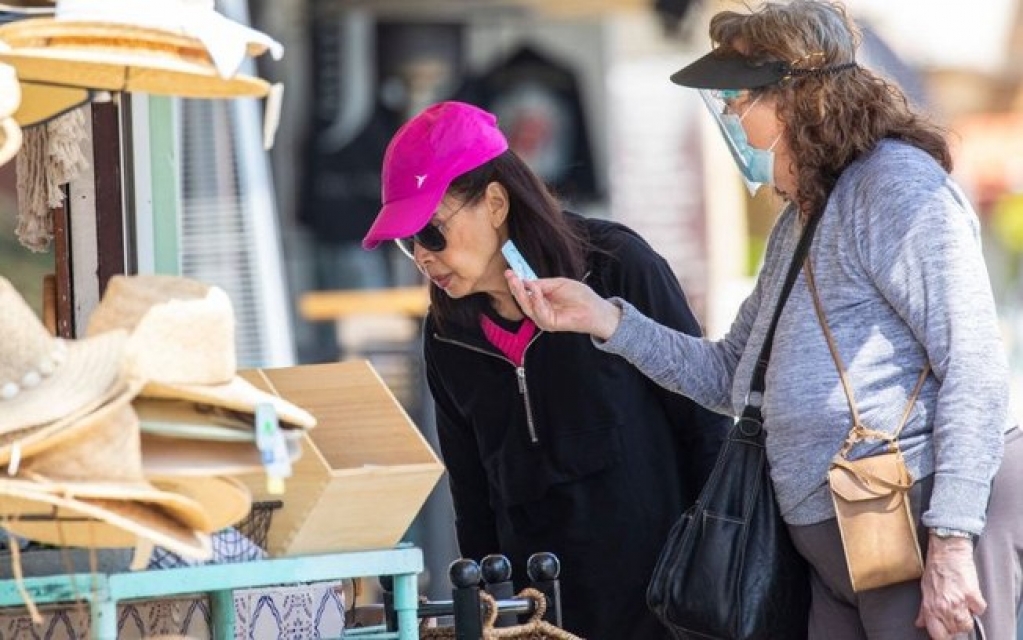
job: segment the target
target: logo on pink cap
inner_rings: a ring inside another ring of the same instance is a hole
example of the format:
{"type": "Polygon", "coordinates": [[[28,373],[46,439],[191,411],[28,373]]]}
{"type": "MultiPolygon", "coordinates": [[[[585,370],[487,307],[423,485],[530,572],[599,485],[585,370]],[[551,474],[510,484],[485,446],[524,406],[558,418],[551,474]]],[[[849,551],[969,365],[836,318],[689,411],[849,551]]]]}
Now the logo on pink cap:
{"type": "Polygon", "coordinates": [[[382,171],[382,208],[362,242],[363,248],[372,249],[384,241],[414,235],[430,221],[453,179],[480,166],[507,151],[508,143],[503,133],[498,129],[496,116],[471,104],[454,101],[447,101],[432,105],[403,125],[390,141],[385,153],[382,171]],[[414,178],[415,188],[411,187],[410,176],[414,178]]]}

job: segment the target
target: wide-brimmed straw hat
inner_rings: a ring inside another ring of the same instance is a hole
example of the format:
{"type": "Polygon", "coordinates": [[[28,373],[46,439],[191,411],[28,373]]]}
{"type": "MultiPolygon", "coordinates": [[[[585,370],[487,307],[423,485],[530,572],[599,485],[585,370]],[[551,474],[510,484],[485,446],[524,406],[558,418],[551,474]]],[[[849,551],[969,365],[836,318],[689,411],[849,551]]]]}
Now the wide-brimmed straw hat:
{"type": "Polygon", "coordinates": [[[68,496],[98,499],[131,500],[147,503],[159,508],[191,528],[203,532],[211,532],[210,517],[196,502],[177,494],[159,490],[146,480],[143,471],[139,421],[130,403],[137,390],[126,388],[125,392],[107,404],[82,418],[69,428],[54,434],[33,454],[19,461],[16,469],[13,464],[8,466],[8,475],[38,483],[42,489],[68,496]]]}
{"type": "Polygon", "coordinates": [[[162,510],[145,503],[132,501],[78,498],[40,490],[37,484],[18,479],[0,478],[0,525],[15,535],[41,543],[62,546],[92,548],[128,548],[137,546],[137,539],[142,538],[185,557],[208,561],[212,556],[212,546],[209,534],[195,531],[162,510]]]}
{"type": "Polygon", "coordinates": [[[97,93],[89,89],[23,82],[20,85],[22,99],[13,117],[19,126],[26,128],[42,124],[74,109],[92,101],[97,93]]]}
{"type": "MultiPolygon", "coordinates": [[[[214,530],[213,520],[201,504],[186,495],[160,489],[147,481],[143,474],[139,424],[131,403],[138,389],[128,386],[115,399],[77,421],[67,429],[54,433],[31,455],[7,466],[9,479],[33,486],[11,487],[16,497],[24,497],[24,493],[53,495],[72,502],[79,500],[132,503],[171,519],[191,531],[204,535],[214,530]]],[[[135,538],[139,535],[162,545],[158,540],[134,528],[126,529],[115,522],[105,521],[111,530],[103,536],[103,546],[135,546],[135,538]]],[[[46,543],[67,535],[66,526],[77,527],[81,519],[73,519],[66,523],[35,522],[33,532],[49,528],[46,543]]],[[[190,535],[175,542],[191,557],[204,555],[207,549],[199,536],[190,535]]],[[[11,510],[0,493],[0,514],[9,519],[22,516],[24,512],[11,510]]],[[[47,501],[51,505],[73,509],[73,504],[47,501]]],[[[96,527],[90,524],[86,529],[95,533],[96,527]]],[[[33,538],[22,529],[20,534],[33,538]]]]}
{"type": "MultiPolygon", "coordinates": [[[[46,122],[95,99],[97,92],[86,88],[20,82],[21,100],[13,116],[18,125],[24,129],[46,122]]],[[[55,9],[53,3],[46,0],[8,0],[0,3],[0,24],[35,17],[53,16],[55,9]]],[[[0,48],[7,48],[6,44],[0,43],[0,48]]]]}
{"type": "MultiPolygon", "coordinates": [[[[204,440],[196,440],[143,433],[141,439],[144,473],[150,478],[185,477],[199,478],[214,475],[225,476],[264,475],[267,471],[260,452],[253,443],[204,440]]],[[[302,456],[301,440],[289,440],[284,443],[288,458],[293,464],[302,456]]]]}
{"type": "MultiPolygon", "coordinates": [[[[139,416],[142,433],[161,437],[220,442],[240,442],[255,446],[256,436],[252,414],[206,404],[199,404],[183,400],[139,397],[132,403],[139,416]]],[[[285,441],[300,442],[302,429],[281,429],[285,441]]]]}
{"type": "Polygon", "coordinates": [[[0,52],[0,60],[16,66],[21,80],[69,86],[202,98],[217,98],[268,95],[270,85],[262,79],[237,73],[246,56],[257,56],[269,50],[274,58],[280,58],[283,50],[280,44],[265,34],[230,20],[214,10],[212,0],[162,0],[158,3],[141,0],[59,0],[53,18],[30,18],[0,25],[0,37],[11,49],[0,52]]]}
{"type": "MultiPolygon", "coordinates": [[[[38,426],[50,431],[65,428],[70,420],[99,406],[116,388],[121,373],[127,336],[124,330],[113,331],[82,340],[65,340],[54,338],[8,280],[0,277],[0,372],[0,434],[16,436],[22,432],[38,435],[38,426]]],[[[6,462],[0,448],[0,463],[6,462]]]]}
{"type": "Polygon", "coordinates": [[[52,15],[55,10],[54,4],[55,0],[3,0],[0,4],[0,12],[4,12],[26,16],[29,15],[52,15]]]}
{"type": "Polygon", "coordinates": [[[219,476],[147,476],[148,480],[159,490],[173,493],[187,497],[200,505],[210,518],[211,531],[217,531],[236,524],[247,516],[251,510],[252,498],[250,490],[246,486],[234,478],[219,476]]]}
{"type": "Polygon", "coordinates": [[[162,275],[138,275],[111,277],[106,291],[89,321],[87,335],[97,336],[109,331],[122,329],[129,330],[128,359],[131,372],[145,382],[141,396],[184,400],[217,406],[253,414],[259,404],[269,404],[274,407],[283,426],[310,428],[316,425],[316,419],[305,410],[275,395],[260,390],[237,375],[235,349],[235,318],[232,304],[223,290],[188,278],[162,275]]]}
{"type": "Polygon", "coordinates": [[[22,144],[22,131],[13,117],[21,101],[21,89],[14,69],[8,65],[0,64],[0,165],[4,164],[16,155],[22,144]]]}

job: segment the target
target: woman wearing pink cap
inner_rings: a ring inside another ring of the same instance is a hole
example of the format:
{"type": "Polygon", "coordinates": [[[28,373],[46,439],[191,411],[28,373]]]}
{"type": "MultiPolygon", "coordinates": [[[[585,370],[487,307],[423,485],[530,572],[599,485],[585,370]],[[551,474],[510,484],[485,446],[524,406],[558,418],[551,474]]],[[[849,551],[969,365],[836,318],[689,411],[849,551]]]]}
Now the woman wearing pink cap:
{"type": "Polygon", "coordinates": [[[588,336],[540,331],[521,311],[503,274],[510,264],[501,247],[510,239],[538,276],[580,280],[606,296],[621,296],[664,324],[694,336],[701,331],[669,266],[643,239],[622,225],[566,213],[540,180],[508,147],[493,115],[466,103],[446,102],[432,106],[407,123],[388,144],[383,167],[383,208],[363,242],[369,250],[385,240],[395,240],[429,279],[432,305],[424,327],[424,353],[442,452],[449,474],[461,555],[478,560],[487,554],[502,553],[510,558],[517,587],[525,586],[527,556],[538,551],[553,551],[561,561],[564,628],[591,640],[668,637],[645,605],[646,584],[669,529],[682,511],[693,501],[713,463],[730,421],[652,383],[624,360],[596,349],[588,336]]]}

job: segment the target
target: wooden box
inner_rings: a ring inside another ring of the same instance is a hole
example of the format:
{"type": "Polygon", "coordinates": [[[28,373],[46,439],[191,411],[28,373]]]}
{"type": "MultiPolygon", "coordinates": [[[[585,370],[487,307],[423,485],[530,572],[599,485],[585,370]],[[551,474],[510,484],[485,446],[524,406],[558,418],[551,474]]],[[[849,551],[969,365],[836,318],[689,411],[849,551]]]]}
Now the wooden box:
{"type": "Polygon", "coordinates": [[[254,500],[283,500],[283,508],[274,510],[267,538],[267,551],[273,556],[297,555],[349,550],[388,548],[399,542],[442,474],[444,467],[420,432],[368,361],[354,360],[343,362],[261,370],[241,371],[240,375],[259,388],[275,392],[312,413],[319,423],[304,436],[302,457],[295,463],[283,496],[268,495],[264,475],[241,478],[252,490],[254,500]]]}

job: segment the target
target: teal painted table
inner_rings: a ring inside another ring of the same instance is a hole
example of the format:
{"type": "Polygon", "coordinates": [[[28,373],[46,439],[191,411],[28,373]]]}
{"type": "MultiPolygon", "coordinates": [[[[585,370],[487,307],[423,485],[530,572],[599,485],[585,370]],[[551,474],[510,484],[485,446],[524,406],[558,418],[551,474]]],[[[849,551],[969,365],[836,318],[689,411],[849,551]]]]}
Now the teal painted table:
{"type": "MultiPolygon", "coordinates": [[[[392,576],[394,584],[394,604],[398,625],[398,632],[360,630],[359,638],[418,640],[418,622],[416,611],[418,605],[417,576],[424,569],[421,549],[409,545],[391,549],[272,559],[250,562],[136,572],[62,575],[26,578],[23,583],[36,604],[73,602],[82,598],[90,603],[92,640],[117,640],[117,602],[143,598],[154,598],[203,593],[209,594],[215,640],[234,640],[234,589],[378,576],[392,576]]],[[[13,580],[0,581],[0,607],[23,605],[23,600],[13,580]]]]}

